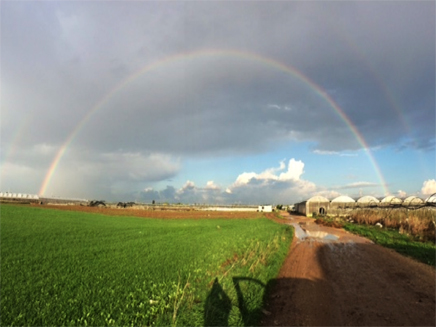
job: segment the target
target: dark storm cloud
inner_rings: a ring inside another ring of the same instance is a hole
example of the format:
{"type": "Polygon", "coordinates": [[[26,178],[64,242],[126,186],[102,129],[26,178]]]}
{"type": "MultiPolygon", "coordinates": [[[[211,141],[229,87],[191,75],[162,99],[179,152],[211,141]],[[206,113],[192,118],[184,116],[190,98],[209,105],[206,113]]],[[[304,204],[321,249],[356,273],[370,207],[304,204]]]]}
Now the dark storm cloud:
{"type": "MultiPolygon", "coordinates": [[[[434,22],[431,3],[356,3],[352,4],[332,3],[317,4],[285,3],[187,3],[180,4],[133,3],[126,5],[108,3],[98,4],[63,5],[59,3],[9,5],[4,8],[4,15],[2,44],[5,49],[2,60],[5,77],[18,80],[11,85],[12,90],[24,83],[30,93],[28,99],[22,99],[18,112],[33,108],[38,113],[30,133],[36,142],[60,139],[80,121],[81,117],[123,77],[135,71],[140,65],[181,51],[202,48],[238,48],[280,60],[299,69],[331,94],[371,146],[388,145],[396,142],[406,131],[395,127],[403,124],[397,113],[403,112],[404,120],[413,123],[418,111],[432,119],[431,101],[426,101],[434,92],[434,65],[434,22]],[[386,98],[384,85],[400,105],[394,109],[386,98]],[[134,56],[144,47],[142,60],[134,56]],[[19,65],[23,75],[16,74],[19,65]]],[[[151,79],[144,87],[151,88],[151,92],[140,90],[118,105],[120,110],[132,112],[132,116],[142,115],[146,110],[150,120],[168,119],[171,125],[171,115],[186,124],[186,128],[173,127],[176,139],[186,132],[188,140],[202,138],[205,146],[194,146],[199,151],[212,148],[224,151],[231,142],[211,137],[209,141],[197,133],[200,123],[213,135],[223,123],[231,128],[229,139],[242,141],[238,148],[247,143],[245,138],[235,138],[241,127],[262,125],[266,119],[287,130],[299,132],[302,140],[315,138],[321,150],[337,150],[355,148],[358,144],[337,144],[346,132],[342,127],[337,133],[330,133],[339,126],[337,119],[326,119],[316,106],[311,108],[304,95],[289,95],[290,84],[283,87],[284,79],[268,80],[266,70],[250,75],[250,67],[208,62],[206,67],[195,61],[185,66],[178,79],[173,76],[176,72],[170,71],[157,82],[151,79]],[[244,106],[286,104],[290,102],[305,103],[298,112],[298,124],[286,123],[271,114],[268,118],[259,113],[245,110],[244,106]],[[225,112],[218,124],[211,123],[217,118],[212,111],[225,112]],[[232,120],[239,120],[241,124],[232,124],[232,120]],[[152,87],[155,82],[160,90],[152,87]]],[[[152,131],[150,137],[158,141],[166,134],[152,131]]],[[[421,121],[427,133],[434,131],[434,126],[421,121]]],[[[173,152],[171,139],[163,148],[173,152]]],[[[127,132],[126,139],[132,140],[132,134],[127,132]]],[[[334,115],[331,109],[327,116],[334,115]]]]}
{"type": "MultiPolygon", "coordinates": [[[[108,146],[117,148],[144,147],[154,149],[165,149],[171,152],[191,153],[212,152],[227,150],[246,152],[265,147],[270,141],[291,131],[293,126],[297,129],[298,112],[284,112],[269,110],[268,103],[289,103],[293,99],[285,94],[286,87],[293,87],[301,91],[300,100],[308,93],[298,82],[289,83],[282,77],[259,82],[262,77],[268,74],[268,67],[261,69],[255,64],[247,64],[238,58],[238,67],[226,62],[214,65],[214,71],[207,71],[182,69],[183,73],[178,77],[172,68],[165,80],[145,77],[130,85],[113,97],[95,116],[83,132],[83,139],[102,147],[108,146]],[[283,90],[283,95],[272,97],[268,91],[270,82],[286,83],[286,85],[277,85],[274,91],[283,90]],[[240,78],[247,75],[252,79],[240,78]],[[111,137],[114,133],[118,137],[111,137]]],[[[306,110],[312,110],[312,116],[318,116],[313,123],[324,118],[329,121],[332,116],[309,106],[306,110]]],[[[319,99],[314,99],[313,103],[325,107],[319,99]]],[[[305,120],[304,114],[300,120],[305,120]]]]}
{"type": "Polygon", "coordinates": [[[187,181],[181,188],[176,190],[173,186],[167,185],[165,189],[159,190],[155,190],[151,188],[148,188],[135,195],[139,202],[152,202],[153,200],[157,203],[167,202],[172,203],[187,203],[185,204],[194,203],[226,203],[226,200],[230,199],[227,193],[223,193],[220,187],[216,185],[211,181],[208,182],[205,187],[198,187],[192,181],[187,181]]]}
{"type": "MultiPolygon", "coordinates": [[[[59,149],[97,103],[135,72],[166,57],[200,49],[235,49],[259,55],[297,69],[324,90],[340,107],[370,147],[418,148],[426,151],[434,149],[435,141],[435,4],[430,2],[91,2],[4,2],[1,10],[2,148],[16,149],[15,159],[2,157],[16,165],[44,173],[59,149]]],[[[179,157],[245,154],[262,152],[288,142],[310,142],[318,152],[340,152],[360,149],[361,145],[347,125],[321,95],[303,81],[268,64],[239,57],[221,55],[169,61],[129,83],[117,92],[84,124],[69,147],[81,162],[88,160],[90,172],[122,165],[134,171],[141,181],[163,180],[177,174],[179,157]],[[141,159],[133,159],[152,171],[152,176],[129,164],[131,154],[140,154],[141,159]],[[161,171],[152,169],[154,155],[158,155],[161,171]]],[[[114,173],[114,180],[108,183],[118,192],[129,187],[120,181],[125,175],[114,173]]],[[[94,178],[96,186],[105,177],[94,178]]]]}

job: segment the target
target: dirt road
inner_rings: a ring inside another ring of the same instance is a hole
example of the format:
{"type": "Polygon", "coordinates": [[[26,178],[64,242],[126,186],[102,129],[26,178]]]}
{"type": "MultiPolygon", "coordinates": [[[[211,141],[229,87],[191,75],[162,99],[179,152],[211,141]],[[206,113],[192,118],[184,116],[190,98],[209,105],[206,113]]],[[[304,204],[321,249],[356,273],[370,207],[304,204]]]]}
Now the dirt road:
{"type": "Polygon", "coordinates": [[[348,233],[343,230],[316,225],[313,220],[299,216],[287,216],[285,223],[295,224],[299,238],[295,237],[290,252],[270,293],[262,322],[263,326],[293,326],[297,325],[320,326],[435,326],[435,269],[375,244],[368,240],[348,233]]]}

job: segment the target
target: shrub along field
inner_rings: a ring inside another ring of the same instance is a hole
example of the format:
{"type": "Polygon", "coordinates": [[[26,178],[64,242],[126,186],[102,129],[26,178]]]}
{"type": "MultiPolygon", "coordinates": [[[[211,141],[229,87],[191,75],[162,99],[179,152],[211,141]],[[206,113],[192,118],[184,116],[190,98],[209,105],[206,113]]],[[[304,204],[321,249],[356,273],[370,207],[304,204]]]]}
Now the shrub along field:
{"type": "Polygon", "coordinates": [[[349,218],[355,221],[356,223],[366,225],[375,225],[379,222],[384,227],[398,230],[402,234],[408,235],[424,241],[435,241],[436,223],[436,212],[435,208],[426,208],[417,210],[399,209],[370,210],[356,210],[350,213],[349,218]]]}
{"type": "Polygon", "coordinates": [[[386,247],[391,248],[400,253],[406,255],[429,265],[436,266],[435,224],[436,216],[436,210],[432,209],[411,210],[403,209],[395,209],[391,210],[357,210],[351,213],[347,219],[343,217],[318,217],[315,222],[324,225],[339,228],[343,228],[348,231],[365,237],[370,239],[376,243],[386,247]],[[377,227],[376,224],[382,224],[377,227]]]}
{"type": "Polygon", "coordinates": [[[0,325],[57,325],[136,325],[252,325],[258,323],[264,292],[277,274],[287,253],[292,237],[292,229],[288,226],[277,224],[264,218],[256,219],[243,219],[166,220],[123,217],[11,205],[1,205],[1,316],[0,325]]]}

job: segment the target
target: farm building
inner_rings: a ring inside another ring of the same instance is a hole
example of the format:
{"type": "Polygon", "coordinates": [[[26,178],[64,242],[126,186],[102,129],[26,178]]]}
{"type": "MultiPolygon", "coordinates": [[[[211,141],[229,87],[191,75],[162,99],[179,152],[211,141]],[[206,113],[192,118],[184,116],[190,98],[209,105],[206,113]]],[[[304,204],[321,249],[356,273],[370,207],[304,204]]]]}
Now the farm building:
{"type": "Polygon", "coordinates": [[[344,206],[353,207],[353,205],[356,201],[350,197],[348,196],[341,195],[331,201],[331,204],[335,203],[335,204],[344,206]]]}
{"type": "Polygon", "coordinates": [[[360,207],[377,207],[380,202],[378,199],[373,196],[363,196],[357,200],[357,206],[360,207]]]}
{"type": "Polygon", "coordinates": [[[272,212],[272,205],[259,205],[258,208],[258,212],[272,212]]]}
{"type": "Polygon", "coordinates": [[[315,196],[305,201],[301,202],[295,205],[296,209],[297,212],[301,214],[308,216],[306,217],[312,217],[314,213],[315,214],[320,214],[322,215],[327,214],[328,209],[329,211],[330,202],[328,199],[322,196],[315,196]]]}
{"type": "Polygon", "coordinates": [[[350,197],[346,196],[340,196],[330,201],[324,197],[320,196],[315,196],[306,201],[295,204],[295,211],[308,217],[311,217],[317,215],[340,216],[347,215],[352,211],[356,209],[383,209],[400,208],[419,209],[426,206],[432,206],[436,207],[436,193],[429,197],[424,201],[418,197],[414,196],[411,196],[403,200],[394,196],[387,196],[381,201],[372,196],[363,196],[356,201],[350,197]]]}
{"type": "Polygon", "coordinates": [[[433,194],[426,199],[425,202],[428,203],[436,203],[436,193],[434,194],[433,194]]]}
{"type": "Polygon", "coordinates": [[[39,199],[38,195],[30,194],[14,193],[4,192],[0,192],[0,198],[17,199],[35,199],[35,200],[39,199]]]}
{"type": "Polygon", "coordinates": [[[388,196],[385,197],[385,198],[381,200],[380,205],[381,207],[386,206],[393,205],[397,205],[402,204],[403,201],[399,198],[392,195],[388,196]]]}
{"type": "Polygon", "coordinates": [[[424,204],[424,201],[416,196],[410,196],[405,199],[404,198],[403,205],[406,206],[418,206],[424,204]]]}
{"type": "Polygon", "coordinates": [[[0,201],[4,202],[21,203],[36,203],[40,200],[39,199],[38,195],[32,194],[14,193],[4,192],[0,192],[0,201]]]}
{"type": "Polygon", "coordinates": [[[340,215],[346,214],[347,213],[355,208],[356,201],[353,199],[347,196],[341,195],[343,196],[339,196],[331,201],[329,208],[329,214],[340,215]]]}

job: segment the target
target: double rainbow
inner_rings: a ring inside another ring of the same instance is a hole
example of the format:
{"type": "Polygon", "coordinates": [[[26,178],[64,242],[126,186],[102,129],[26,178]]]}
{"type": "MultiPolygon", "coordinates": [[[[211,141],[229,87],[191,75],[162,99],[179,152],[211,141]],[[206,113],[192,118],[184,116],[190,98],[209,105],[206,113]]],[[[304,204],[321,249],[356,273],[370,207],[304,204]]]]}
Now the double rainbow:
{"type": "Polygon", "coordinates": [[[78,134],[95,113],[102,109],[116,93],[141,76],[151,71],[162,67],[168,64],[189,59],[193,59],[207,57],[231,57],[246,60],[265,65],[283,72],[287,73],[296,78],[306,85],[329,104],[329,105],[348,127],[364,150],[374,170],[385,193],[389,193],[385,180],[377,163],[364,138],[350,119],[333,99],[330,95],[310,79],[295,68],[272,59],[253,53],[238,50],[228,49],[223,50],[215,49],[205,49],[191,52],[176,54],[157,61],[145,66],[138,71],[123,80],[95,104],[77,125],[73,130],[59,149],[49,167],[39,191],[40,196],[44,195],[63,156],[71,143],[78,134]]]}

